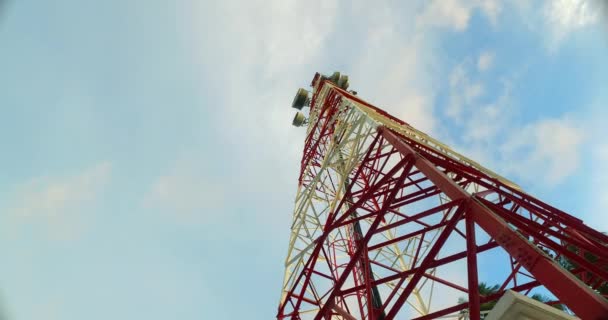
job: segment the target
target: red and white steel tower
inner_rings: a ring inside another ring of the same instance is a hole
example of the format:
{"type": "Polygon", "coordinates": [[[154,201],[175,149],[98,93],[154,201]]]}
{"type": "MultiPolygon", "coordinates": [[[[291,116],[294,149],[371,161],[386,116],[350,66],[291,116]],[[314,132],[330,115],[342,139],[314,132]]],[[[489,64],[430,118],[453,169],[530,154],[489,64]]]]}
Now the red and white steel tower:
{"type": "Polygon", "coordinates": [[[499,299],[507,289],[527,294],[544,287],[558,299],[548,304],[563,304],[581,319],[608,319],[608,300],[601,288],[606,288],[608,280],[608,236],[586,225],[582,221],[531,196],[516,185],[397,118],[363,100],[353,91],[347,91],[349,77],[336,73],[328,77],[317,73],[312,80],[312,93],[299,88],[292,106],[298,109],[309,107],[308,117],[298,111],[293,125],[307,127],[283,284],[277,319],[433,319],[446,317],[480,319],[480,306],[499,299]],[[477,287],[482,276],[501,286],[491,294],[482,295],[477,287]]]}

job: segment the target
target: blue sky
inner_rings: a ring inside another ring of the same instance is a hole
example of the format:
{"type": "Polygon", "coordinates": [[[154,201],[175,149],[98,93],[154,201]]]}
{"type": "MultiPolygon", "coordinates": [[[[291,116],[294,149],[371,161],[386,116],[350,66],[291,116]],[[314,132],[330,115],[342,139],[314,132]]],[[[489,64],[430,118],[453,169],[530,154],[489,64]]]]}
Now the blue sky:
{"type": "Polygon", "coordinates": [[[304,132],[290,126],[293,110],[288,107],[298,86],[307,86],[316,71],[328,73],[338,69],[349,76],[359,95],[451,145],[515,181],[535,195],[582,218],[600,230],[608,230],[604,209],[608,207],[608,143],[604,140],[608,115],[608,22],[599,1],[566,0],[540,1],[387,1],[368,6],[365,1],[114,1],[52,1],[12,0],[0,8],[0,144],[2,148],[0,184],[0,294],[9,319],[269,319],[276,314],[304,132]]]}

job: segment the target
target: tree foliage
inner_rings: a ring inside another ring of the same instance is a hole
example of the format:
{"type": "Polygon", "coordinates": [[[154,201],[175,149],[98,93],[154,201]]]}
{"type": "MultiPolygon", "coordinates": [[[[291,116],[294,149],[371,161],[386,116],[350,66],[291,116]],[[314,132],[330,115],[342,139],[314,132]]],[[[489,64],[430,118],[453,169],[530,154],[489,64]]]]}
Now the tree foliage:
{"type": "MultiPolygon", "coordinates": [[[[583,251],[574,245],[568,244],[566,247],[569,251],[583,256],[585,260],[593,264],[597,263],[598,257],[592,253],[588,251],[583,251]]],[[[560,256],[557,260],[560,265],[571,272],[579,266],[573,261],[564,256],[560,256]]],[[[597,292],[606,298],[608,298],[608,282],[603,282],[595,291],[597,292]]],[[[588,278],[592,278],[594,275],[587,271],[586,276],[588,278]]],[[[576,276],[580,279],[582,276],[579,272],[576,276]]],[[[604,270],[608,271],[608,266],[605,266],[604,270]]]]}

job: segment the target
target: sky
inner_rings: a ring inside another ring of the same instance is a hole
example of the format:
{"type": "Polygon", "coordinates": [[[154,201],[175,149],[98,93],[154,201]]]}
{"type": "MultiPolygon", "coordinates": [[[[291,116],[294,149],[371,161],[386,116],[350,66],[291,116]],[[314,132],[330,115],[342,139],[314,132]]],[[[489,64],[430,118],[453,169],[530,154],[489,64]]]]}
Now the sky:
{"type": "Polygon", "coordinates": [[[608,134],[608,7],[603,0],[507,1],[487,0],[369,1],[316,0],[226,1],[9,0],[0,5],[0,237],[0,302],[9,320],[153,319],[270,319],[276,315],[305,130],[292,127],[290,103],[298,87],[307,87],[316,72],[349,74],[351,86],[361,96],[521,185],[526,191],[578,217],[598,230],[608,230],[608,142],[604,139],[608,134]]]}

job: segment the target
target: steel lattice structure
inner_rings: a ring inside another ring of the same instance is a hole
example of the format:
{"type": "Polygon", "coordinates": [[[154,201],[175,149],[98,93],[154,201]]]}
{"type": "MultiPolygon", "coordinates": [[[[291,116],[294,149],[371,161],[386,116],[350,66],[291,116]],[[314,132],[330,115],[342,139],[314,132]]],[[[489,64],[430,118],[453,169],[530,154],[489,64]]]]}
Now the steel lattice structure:
{"type": "Polygon", "coordinates": [[[312,82],[312,96],[308,98],[310,109],[297,192],[283,286],[277,319],[433,319],[446,316],[480,318],[480,304],[498,299],[508,289],[528,294],[535,288],[544,287],[559,299],[552,302],[564,304],[581,319],[608,319],[608,301],[596,290],[608,281],[608,237],[586,225],[582,221],[543,202],[522,191],[518,186],[456,152],[438,141],[345,90],[347,85],[317,73],[312,82]],[[482,297],[478,290],[478,277],[490,265],[491,271],[506,270],[494,281],[501,286],[496,293],[482,297]],[[558,262],[566,258],[574,264],[569,270],[558,262]],[[595,256],[593,263],[584,257],[589,252],[595,256]],[[467,299],[454,299],[460,294],[467,299]]]}

